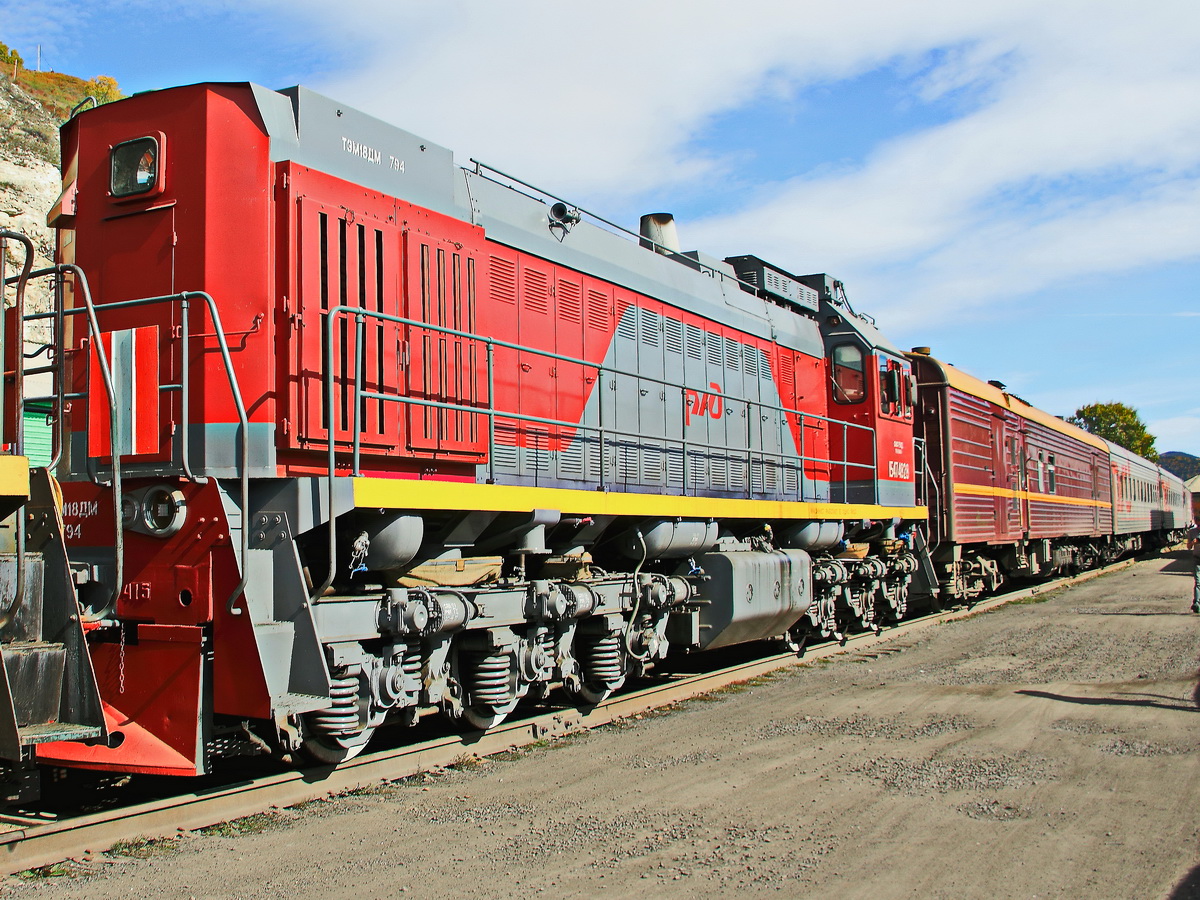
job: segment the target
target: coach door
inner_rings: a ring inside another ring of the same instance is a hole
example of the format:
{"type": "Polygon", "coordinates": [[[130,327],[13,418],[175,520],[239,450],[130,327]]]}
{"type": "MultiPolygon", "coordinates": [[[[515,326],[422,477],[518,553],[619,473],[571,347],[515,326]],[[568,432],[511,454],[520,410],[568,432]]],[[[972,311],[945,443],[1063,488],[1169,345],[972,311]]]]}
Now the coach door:
{"type": "Polygon", "coordinates": [[[1010,439],[1004,418],[1004,410],[993,411],[992,443],[993,503],[996,526],[996,537],[1007,538],[1010,525],[1010,481],[1008,473],[1009,447],[1010,439]]]}
{"type": "Polygon", "coordinates": [[[1002,534],[1013,539],[1021,537],[1023,532],[1027,530],[1023,478],[1024,434],[1011,423],[1006,423],[1002,429],[1003,439],[1003,457],[998,464],[999,477],[997,484],[1000,489],[998,493],[1002,534]]]}

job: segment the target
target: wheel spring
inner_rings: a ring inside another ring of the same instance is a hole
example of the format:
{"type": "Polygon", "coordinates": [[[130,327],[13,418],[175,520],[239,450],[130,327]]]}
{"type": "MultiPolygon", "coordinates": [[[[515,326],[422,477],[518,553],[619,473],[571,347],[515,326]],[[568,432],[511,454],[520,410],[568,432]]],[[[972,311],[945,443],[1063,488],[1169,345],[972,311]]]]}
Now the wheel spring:
{"type": "Polygon", "coordinates": [[[423,678],[423,648],[419,636],[407,639],[402,661],[402,667],[405,693],[413,696],[415,702],[415,697],[420,691],[423,678]]]}
{"type": "Polygon", "coordinates": [[[511,656],[505,653],[490,654],[484,653],[474,653],[469,655],[469,680],[472,705],[485,706],[497,710],[506,706],[513,699],[510,684],[511,656]]]}
{"type": "Polygon", "coordinates": [[[421,678],[423,662],[423,649],[421,639],[417,638],[409,638],[406,642],[403,660],[403,671],[405,676],[414,678],[419,682],[421,678]]]}
{"type": "Polygon", "coordinates": [[[311,715],[310,720],[313,727],[320,731],[331,734],[353,734],[361,729],[358,706],[359,694],[359,680],[357,675],[344,675],[331,678],[331,706],[311,715]]]}
{"type": "Polygon", "coordinates": [[[587,636],[578,649],[578,658],[585,683],[601,685],[615,685],[623,682],[624,672],[622,645],[622,637],[618,632],[601,636],[587,636]]]}

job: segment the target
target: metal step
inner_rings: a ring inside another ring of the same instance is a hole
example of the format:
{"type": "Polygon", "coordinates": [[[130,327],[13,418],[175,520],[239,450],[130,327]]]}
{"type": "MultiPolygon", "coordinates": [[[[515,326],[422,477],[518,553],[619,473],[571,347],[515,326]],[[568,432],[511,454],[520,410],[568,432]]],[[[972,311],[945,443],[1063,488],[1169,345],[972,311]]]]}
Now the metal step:
{"type": "Polygon", "coordinates": [[[276,712],[291,715],[323,709],[329,706],[330,698],[291,690],[292,659],[296,637],[296,626],[289,622],[265,621],[254,623],[253,627],[273,706],[276,712]]]}
{"type": "Polygon", "coordinates": [[[10,641],[0,644],[0,650],[18,728],[59,721],[62,686],[66,662],[66,648],[61,642],[27,641],[10,641]]]}
{"type": "Polygon", "coordinates": [[[254,623],[254,632],[267,684],[267,688],[272,698],[278,698],[288,693],[292,652],[295,635],[295,627],[289,623],[273,622],[254,623]]]}
{"type": "Polygon", "coordinates": [[[25,746],[56,741],[82,741],[100,737],[102,732],[100,727],[63,723],[50,723],[22,726],[18,726],[21,744],[25,746]]]}

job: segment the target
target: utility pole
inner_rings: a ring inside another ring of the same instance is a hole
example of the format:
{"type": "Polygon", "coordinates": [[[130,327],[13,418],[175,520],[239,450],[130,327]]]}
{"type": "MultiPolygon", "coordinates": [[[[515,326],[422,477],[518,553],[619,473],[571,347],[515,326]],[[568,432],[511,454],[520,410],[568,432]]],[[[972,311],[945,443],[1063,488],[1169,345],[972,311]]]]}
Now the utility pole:
{"type": "Polygon", "coordinates": [[[39,43],[37,46],[37,71],[39,72],[41,71],[40,64],[40,55],[41,47],[39,43]]]}

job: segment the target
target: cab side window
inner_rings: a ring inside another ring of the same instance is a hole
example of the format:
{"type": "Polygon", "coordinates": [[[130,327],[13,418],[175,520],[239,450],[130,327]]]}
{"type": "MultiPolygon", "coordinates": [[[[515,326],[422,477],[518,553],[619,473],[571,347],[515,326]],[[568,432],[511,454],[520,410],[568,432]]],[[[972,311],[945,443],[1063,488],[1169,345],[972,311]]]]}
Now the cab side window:
{"type": "Polygon", "coordinates": [[[833,395],[835,402],[842,404],[852,404],[862,402],[866,396],[866,383],[863,351],[858,346],[851,344],[844,344],[833,347],[831,355],[832,367],[833,395]]]}
{"type": "Polygon", "coordinates": [[[913,415],[912,398],[909,388],[911,381],[911,370],[907,365],[896,359],[880,354],[878,358],[878,370],[879,376],[878,385],[880,408],[881,413],[888,416],[909,418],[913,415]]]}

